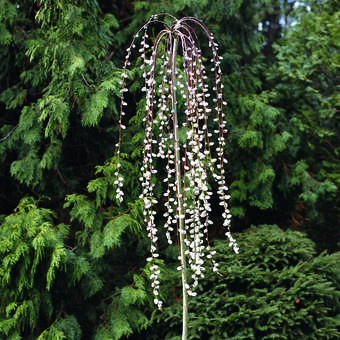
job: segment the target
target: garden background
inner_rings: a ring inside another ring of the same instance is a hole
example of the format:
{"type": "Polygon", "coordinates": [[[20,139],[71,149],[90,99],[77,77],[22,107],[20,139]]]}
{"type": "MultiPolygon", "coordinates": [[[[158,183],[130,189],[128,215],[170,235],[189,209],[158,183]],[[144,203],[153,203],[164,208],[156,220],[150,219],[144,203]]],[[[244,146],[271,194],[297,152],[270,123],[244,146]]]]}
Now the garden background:
{"type": "MultiPolygon", "coordinates": [[[[143,220],[143,203],[139,197],[141,189],[139,182],[144,132],[142,117],[146,114],[141,90],[143,81],[137,58],[128,75],[127,122],[122,144],[122,171],[126,198],[123,204],[115,200],[115,151],[119,130],[120,81],[127,48],[135,32],[155,13],[170,13],[176,17],[195,16],[204,22],[218,42],[222,68],[228,132],[225,150],[229,162],[226,168],[231,197],[232,232],[239,244],[240,253],[235,255],[224,240],[220,208],[213,209],[209,236],[215,249],[222,276],[207,272],[198,289],[198,295],[189,301],[189,339],[340,339],[340,333],[340,160],[339,67],[340,29],[340,2],[336,0],[232,0],[154,0],[150,1],[110,0],[27,0],[15,1],[1,0],[0,8],[0,339],[179,339],[181,327],[181,298],[180,275],[177,270],[177,246],[167,246],[165,235],[161,241],[161,296],[165,302],[162,312],[154,307],[147,262],[149,245],[143,220]]],[[[160,194],[163,183],[159,181],[154,184],[160,194]]],[[[158,216],[157,225],[165,224],[158,216]]],[[[159,204],[159,217],[164,208],[159,204]]]]}

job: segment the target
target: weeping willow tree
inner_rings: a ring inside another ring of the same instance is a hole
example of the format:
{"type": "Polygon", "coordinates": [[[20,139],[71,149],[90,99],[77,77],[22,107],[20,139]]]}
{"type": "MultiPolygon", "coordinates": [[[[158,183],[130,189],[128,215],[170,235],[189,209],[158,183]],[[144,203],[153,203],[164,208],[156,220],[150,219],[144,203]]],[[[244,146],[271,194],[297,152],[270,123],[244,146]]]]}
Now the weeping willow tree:
{"type": "Polygon", "coordinates": [[[225,178],[225,165],[227,161],[224,154],[226,123],[223,108],[226,103],[223,98],[222,74],[220,64],[222,58],[218,54],[218,45],[205,25],[200,20],[193,17],[185,17],[179,20],[170,14],[152,15],[146,24],[134,35],[132,43],[128,48],[121,83],[120,129],[118,142],[116,179],[117,191],[117,200],[123,201],[123,178],[120,174],[120,150],[125,112],[123,108],[128,105],[125,99],[128,89],[125,85],[132,51],[140,44],[138,51],[141,55],[142,62],[141,67],[145,85],[142,89],[146,94],[145,116],[143,120],[145,124],[145,131],[141,182],[142,188],[141,197],[144,203],[144,219],[150,242],[151,255],[147,260],[151,263],[150,271],[155,303],[160,309],[163,303],[159,297],[159,278],[160,270],[155,260],[159,257],[157,246],[159,228],[155,221],[156,212],[154,207],[158,202],[154,195],[154,177],[158,172],[154,165],[155,159],[162,159],[166,161],[164,181],[168,186],[164,194],[166,211],[163,216],[166,220],[164,227],[169,245],[173,243],[173,234],[179,238],[179,255],[180,265],[178,269],[182,274],[183,318],[182,340],[187,339],[188,317],[188,295],[197,295],[194,291],[199,279],[204,277],[206,257],[212,260],[214,271],[218,272],[218,265],[213,258],[214,253],[209,246],[208,229],[212,222],[209,215],[212,210],[210,200],[213,194],[209,187],[208,179],[210,174],[217,183],[219,200],[223,210],[222,216],[229,244],[237,254],[238,246],[230,231],[230,220],[231,216],[228,206],[228,189],[225,178]],[[199,37],[196,32],[197,27],[202,29],[208,39],[211,55],[209,71],[205,65],[199,37]],[[150,49],[148,42],[148,32],[150,25],[163,25],[150,49]],[[213,82],[213,95],[210,94],[208,75],[211,71],[213,82]],[[183,140],[180,140],[180,131],[183,132],[183,140]],[[181,109],[177,104],[182,101],[181,109]],[[190,269],[191,277],[187,276],[190,269]]]}

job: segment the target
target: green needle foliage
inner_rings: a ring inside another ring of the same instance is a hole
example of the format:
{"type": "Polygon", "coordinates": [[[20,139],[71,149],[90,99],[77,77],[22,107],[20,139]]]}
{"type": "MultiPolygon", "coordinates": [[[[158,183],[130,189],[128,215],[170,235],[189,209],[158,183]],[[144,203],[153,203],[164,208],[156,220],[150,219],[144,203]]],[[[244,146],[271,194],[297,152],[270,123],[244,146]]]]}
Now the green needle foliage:
{"type": "MultiPolygon", "coordinates": [[[[21,1],[16,4],[6,0],[1,3],[0,11],[1,25],[4,38],[0,39],[2,47],[0,54],[4,62],[1,71],[2,90],[0,96],[5,112],[1,129],[2,134],[11,138],[4,138],[1,144],[1,162],[10,161],[10,173],[15,180],[38,190],[48,190],[51,194],[62,195],[68,189],[73,189],[76,185],[74,181],[88,173],[85,166],[79,171],[76,165],[69,162],[70,153],[80,152],[78,145],[87,145],[88,149],[97,144],[99,133],[91,134],[91,127],[98,126],[100,120],[110,118],[115,107],[114,94],[118,87],[119,80],[116,68],[107,53],[109,47],[114,41],[111,29],[119,27],[113,14],[100,15],[100,10],[97,1],[85,1],[81,6],[75,1],[21,1]],[[50,181],[51,174],[58,174],[59,180],[50,181]],[[73,132],[82,130],[77,137],[73,132]],[[91,142],[86,141],[91,135],[91,142]],[[69,132],[72,124],[71,137],[69,132]]],[[[91,162],[93,167],[99,163],[95,154],[89,153],[86,166],[91,162]]],[[[99,136],[104,139],[111,134],[104,130],[99,136]]],[[[98,156],[105,154],[109,147],[108,143],[98,156]]],[[[81,166],[85,164],[79,153],[78,160],[81,166]]]]}
{"type": "MultiPolygon", "coordinates": [[[[207,278],[201,286],[201,290],[195,299],[189,300],[190,312],[189,339],[295,339],[337,339],[340,335],[340,252],[330,255],[324,253],[316,257],[313,242],[300,233],[293,231],[284,232],[274,225],[264,225],[252,228],[238,237],[241,253],[236,256],[227,251],[222,242],[215,242],[216,257],[221,264],[221,276],[212,275],[207,272],[207,278]]],[[[178,339],[175,334],[180,327],[180,303],[175,303],[163,311],[163,315],[156,317],[149,332],[145,335],[145,339],[178,339]]]]}
{"type": "Polygon", "coordinates": [[[340,169],[339,154],[340,150],[339,127],[339,54],[340,34],[338,28],[339,16],[338,1],[326,1],[321,3],[309,1],[310,11],[303,7],[295,9],[293,19],[298,23],[274,46],[277,53],[278,63],[270,69],[269,79],[271,84],[275,84],[270,94],[272,104],[283,109],[282,121],[288,133],[292,136],[285,157],[285,173],[278,185],[285,195],[300,193],[294,203],[300,206],[300,212],[312,238],[318,241],[320,247],[326,241],[330,249],[335,249],[339,233],[339,199],[340,169]],[[331,239],[325,240],[325,234],[326,230],[331,239]]]}
{"type": "MultiPolygon", "coordinates": [[[[65,206],[70,208],[71,219],[83,223],[84,229],[76,233],[77,246],[71,247],[70,227],[63,224],[54,225],[53,211],[38,206],[38,202],[31,198],[24,199],[13,214],[6,217],[0,228],[0,253],[1,257],[0,268],[0,338],[16,339],[24,335],[33,335],[40,339],[80,339],[85,331],[96,339],[110,338],[117,339],[146,327],[148,320],[141,307],[146,303],[152,303],[152,297],[147,298],[145,281],[151,272],[147,267],[137,275],[132,268],[139,263],[134,259],[131,249],[136,244],[123,237],[128,233],[138,235],[141,231],[142,207],[139,201],[130,207],[129,212],[114,217],[98,212],[93,204],[80,195],[71,195],[65,206]],[[123,256],[127,263],[132,263],[132,267],[125,269],[121,268],[123,256]],[[97,324],[89,327],[88,322],[97,324]],[[116,275],[117,270],[121,275],[116,275]]],[[[147,243],[142,239],[136,253],[142,254],[141,258],[146,256],[147,243]]]]}
{"type": "MultiPolygon", "coordinates": [[[[80,258],[75,258],[73,253],[64,247],[64,240],[68,233],[68,227],[62,224],[53,226],[53,213],[47,209],[39,208],[33,199],[26,198],[19,205],[14,214],[7,216],[0,229],[0,252],[1,256],[0,273],[1,303],[0,316],[0,335],[9,339],[17,339],[20,333],[28,329],[34,330],[38,324],[52,321],[57,309],[62,307],[59,303],[54,306],[52,289],[58,272],[69,270],[69,275],[73,276],[73,280],[65,282],[65,286],[78,279],[90,269],[88,263],[80,258]]],[[[41,334],[41,339],[49,339],[53,335],[57,339],[64,339],[63,324],[68,325],[69,333],[68,339],[76,339],[80,337],[81,333],[80,327],[75,318],[70,316],[63,319],[60,313],[46,331],[41,334]]]]}

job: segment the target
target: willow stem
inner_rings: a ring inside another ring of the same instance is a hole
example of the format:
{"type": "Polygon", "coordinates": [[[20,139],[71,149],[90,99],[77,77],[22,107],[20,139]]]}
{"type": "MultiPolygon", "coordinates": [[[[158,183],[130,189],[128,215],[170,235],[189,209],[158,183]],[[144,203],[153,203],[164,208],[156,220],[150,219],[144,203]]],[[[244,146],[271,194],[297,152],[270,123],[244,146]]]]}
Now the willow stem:
{"type": "Polygon", "coordinates": [[[172,53],[172,63],[171,67],[172,81],[172,107],[173,113],[174,135],[175,160],[176,164],[176,178],[178,207],[179,225],[179,236],[180,252],[181,260],[182,282],[183,307],[182,316],[182,340],[187,340],[188,326],[188,295],[186,286],[187,282],[187,278],[186,257],[185,252],[184,231],[185,233],[183,207],[182,190],[181,179],[182,181],[180,162],[181,162],[180,157],[179,145],[178,130],[177,104],[176,99],[176,58],[178,46],[178,41],[179,39],[177,35],[174,40],[173,48],[172,53]]]}

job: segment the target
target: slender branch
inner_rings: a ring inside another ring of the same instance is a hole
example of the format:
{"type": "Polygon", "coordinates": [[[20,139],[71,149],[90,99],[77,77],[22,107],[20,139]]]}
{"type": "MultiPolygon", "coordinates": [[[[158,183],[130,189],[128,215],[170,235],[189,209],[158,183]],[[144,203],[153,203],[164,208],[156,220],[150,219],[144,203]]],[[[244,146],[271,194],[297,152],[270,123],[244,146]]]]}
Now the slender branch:
{"type": "Polygon", "coordinates": [[[67,185],[67,183],[63,176],[58,168],[56,170],[60,178],[65,185],[67,185]]]}
{"type": "Polygon", "coordinates": [[[11,136],[11,135],[15,130],[18,126],[20,124],[18,124],[14,126],[6,136],[0,139],[0,142],[3,142],[4,141],[11,136]]]}

